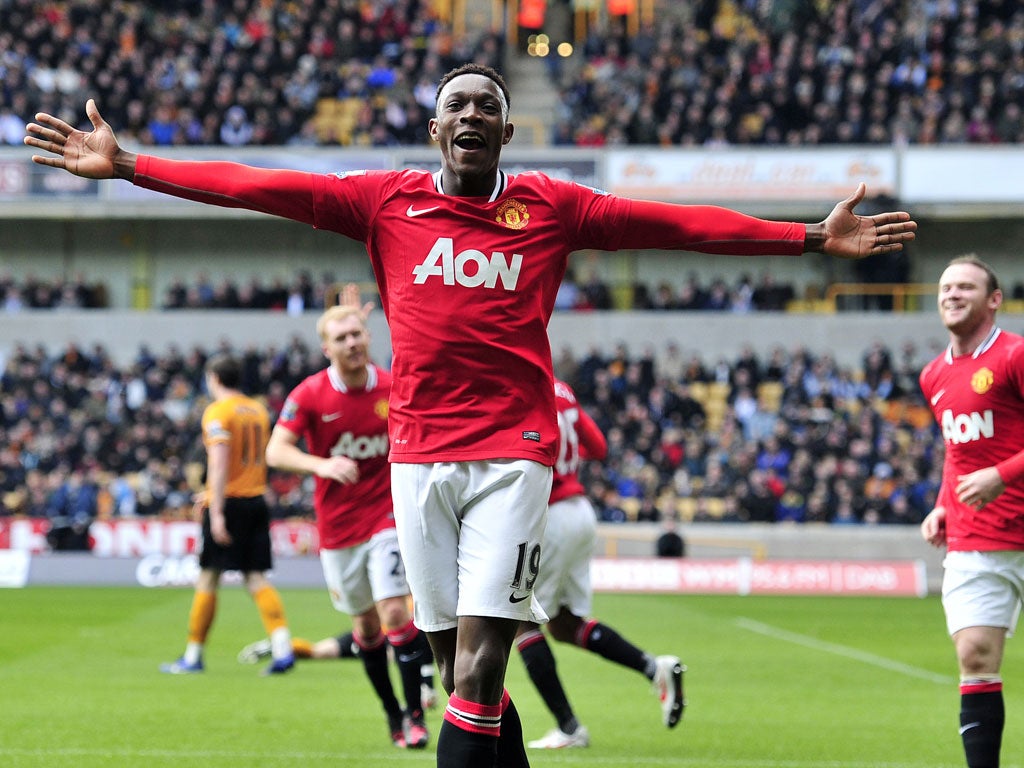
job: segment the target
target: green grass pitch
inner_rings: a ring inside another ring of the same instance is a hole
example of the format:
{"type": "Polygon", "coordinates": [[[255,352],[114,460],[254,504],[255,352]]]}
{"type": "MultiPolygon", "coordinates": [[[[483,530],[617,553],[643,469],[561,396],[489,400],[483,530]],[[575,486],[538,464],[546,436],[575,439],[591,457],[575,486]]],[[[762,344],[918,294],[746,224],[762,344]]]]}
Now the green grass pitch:
{"type": "MultiPolygon", "coordinates": [[[[955,768],[962,765],[954,658],[938,599],[598,595],[594,614],[652,653],[678,653],[690,668],[686,680],[689,705],[681,726],[670,732],[661,725],[659,706],[643,677],[572,647],[555,646],[560,672],[580,719],[592,732],[590,749],[530,753],[533,766],[764,768],[955,768]]],[[[433,765],[440,709],[428,714],[433,742],[424,753],[392,749],[380,710],[357,661],[305,661],[289,675],[262,679],[259,668],[236,663],[237,650],[263,634],[255,609],[240,586],[226,586],[221,593],[218,616],[207,650],[205,675],[175,677],[158,674],[158,664],[180,655],[191,592],[185,589],[38,587],[0,591],[0,760],[4,768],[70,766],[85,768],[114,766],[244,768],[433,765]]],[[[1003,767],[1024,766],[1024,678],[1020,640],[1010,639],[1005,665],[1007,722],[1004,736],[1003,767]]],[[[323,590],[284,590],[283,597],[294,633],[314,639],[349,628],[348,618],[334,613],[323,590]]],[[[514,655],[507,680],[530,740],[554,725],[514,655]]]]}

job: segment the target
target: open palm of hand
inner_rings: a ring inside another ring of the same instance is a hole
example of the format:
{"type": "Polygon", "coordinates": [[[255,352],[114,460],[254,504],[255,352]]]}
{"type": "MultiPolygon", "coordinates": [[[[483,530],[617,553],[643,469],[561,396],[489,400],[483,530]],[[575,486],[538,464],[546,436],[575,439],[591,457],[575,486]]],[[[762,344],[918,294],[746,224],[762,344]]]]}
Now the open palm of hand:
{"type": "Polygon", "coordinates": [[[109,126],[106,123],[90,132],[74,130],[67,137],[63,152],[66,169],[74,174],[87,178],[101,179],[110,178],[114,175],[113,159],[118,149],[118,144],[109,126]]]}

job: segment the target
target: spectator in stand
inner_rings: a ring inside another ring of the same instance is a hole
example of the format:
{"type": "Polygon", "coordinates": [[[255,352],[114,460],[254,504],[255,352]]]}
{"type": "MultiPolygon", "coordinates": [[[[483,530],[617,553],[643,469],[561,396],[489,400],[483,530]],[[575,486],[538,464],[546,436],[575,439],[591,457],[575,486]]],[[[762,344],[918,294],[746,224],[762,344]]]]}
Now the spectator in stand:
{"type": "Polygon", "coordinates": [[[583,304],[586,308],[598,310],[608,310],[613,308],[611,291],[596,269],[591,268],[587,278],[579,287],[583,296],[583,304]]]}
{"type": "Polygon", "coordinates": [[[761,470],[756,470],[750,473],[746,481],[737,482],[737,497],[739,501],[741,518],[751,522],[775,522],[778,499],[769,488],[765,472],[761,470]]]}
{"type": "Polygon", "coordinates": [[[791,285],[777,283],[773,274],[765,271],[752,294],[752,303],[755,309],[762,311],[784,311],[789,301],[795,299],[795,291],[791,285]]]}
{"type": "Polygon", "coordinates": [[[665,558],[681,558],[686,556],[686,546],[684,538],[679,532],[677,518],[669,517],[663,525],[662,531],[655,543],[655,556],[665,558]]]}
{"type": "MultiPolygon", "coordinates": [[[[4,104],[0,104],[0,144],[15,145],[20,144],[25,118],[15,112],[12,106],[4,104]]],[[[23,105],[25,101],[24,94],[20,94],[20,100],[23,105]]]]}
{"type": "Polygon", "coordinates": [[[576,280],[574,271],[571,268],[566,270],[566,273],[559,287],[555,301],[555,309],[561,311],[579,309],[584,299],[583,294],[576,280]]]}
{"type": "Polygon", "coordinates": [[[92,475],[83,469],[68,470],[62,467],[63,471],[59,473],[62,479],[47,500],[46,515],[51,520],[51,526],[47,536],[49,545],[56,550],[85,550],[89,549],[88,538],[88,525],[97,517],[97,500],[99,489],[92,475]]]}

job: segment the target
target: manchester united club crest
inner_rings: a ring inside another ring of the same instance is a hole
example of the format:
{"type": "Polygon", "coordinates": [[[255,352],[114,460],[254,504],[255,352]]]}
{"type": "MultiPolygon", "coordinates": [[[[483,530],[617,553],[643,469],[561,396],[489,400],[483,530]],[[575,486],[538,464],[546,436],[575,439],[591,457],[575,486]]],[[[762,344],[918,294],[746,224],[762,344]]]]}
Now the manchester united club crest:
{"type": "Polygon", "coordinates": [[[524,229],[527,225],[530,217],[526,205],[515,199],[510,199],[505,201],[499,206],[495,217],[495,221],[500,224],[504,224],[507,228],[518,230],[524,229]]]}
{"type": "Polygon", "coordinates": [[[387,399],[381,399],[376,402],[374,406],[374,411],[377,416],[383,420],[387,420],[389,413],[389,405],[387,399]]]}
{"type": "Polygon", "coordinates": [[[992,387],[994,379],[994,375],[992,371],[985,366],[974,373],[971,378],[971,386],[974,392],[978,394],[985,394],[992,387]]]}

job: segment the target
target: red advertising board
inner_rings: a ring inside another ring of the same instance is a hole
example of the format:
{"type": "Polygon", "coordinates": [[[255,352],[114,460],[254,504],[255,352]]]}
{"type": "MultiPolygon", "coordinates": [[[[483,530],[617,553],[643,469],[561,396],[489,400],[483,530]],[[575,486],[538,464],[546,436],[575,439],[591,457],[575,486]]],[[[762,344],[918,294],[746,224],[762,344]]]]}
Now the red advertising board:
{"type": "MultiPolygon", "coordinates": [[[[101,557],[140,557],[152,554],[179,556],[196,553],[201,528],[197,522],[137,518],[93,522],[90,526],[89,537],[92,554],[101,557]]],[[[37,518],[0,519],[0,549],[9,549],[38,554],[51,551],[45,537],[50,525],[49,520],[37,518]]],[[[319,539],[315,524],[302,521],[273,521],[271,525],[271,538],[275,556],[316,555],[319,549],[319,539]]]]}

